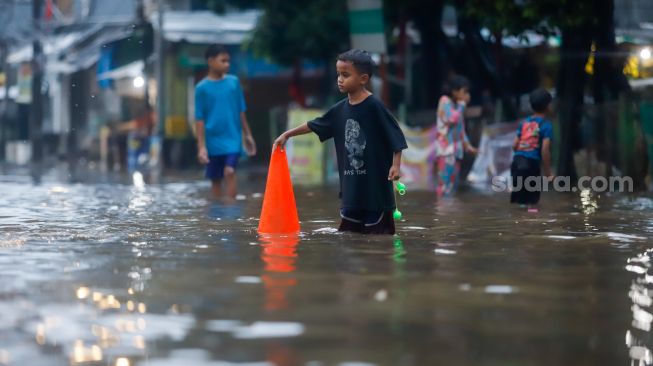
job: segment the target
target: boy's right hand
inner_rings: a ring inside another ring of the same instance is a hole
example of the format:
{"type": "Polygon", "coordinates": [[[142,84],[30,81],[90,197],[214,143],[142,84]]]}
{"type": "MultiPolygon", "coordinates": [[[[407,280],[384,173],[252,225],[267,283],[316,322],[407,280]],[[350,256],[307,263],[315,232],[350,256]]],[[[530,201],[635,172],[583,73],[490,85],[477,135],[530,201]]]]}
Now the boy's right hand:
{"type": "Polygon", "coordinates": [[[201,164],[205,165],[209,163],[208,153],[206,148],[205,147],[201,147],[198,151],[198,160],[201,164]]]}
{"type": "Polygon", "coordinates": [[[274,152],[277,148],[277,147],[281,149],[283,151],[288,138],[285,133],[284,133],[280,135],[274,142],[272,149],[274,152]]]}

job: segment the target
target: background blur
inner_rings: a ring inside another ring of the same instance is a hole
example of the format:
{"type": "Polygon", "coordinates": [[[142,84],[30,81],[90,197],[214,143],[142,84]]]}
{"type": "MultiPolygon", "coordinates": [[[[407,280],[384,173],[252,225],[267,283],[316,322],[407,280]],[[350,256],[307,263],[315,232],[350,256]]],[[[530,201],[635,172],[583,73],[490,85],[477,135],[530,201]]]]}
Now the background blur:
{"type": "MultiPolygon", "coordinates": [[[[144,169],[159,175],[201,171],[196,163],[193,130],[193,87],[207,72],[202,52],[209,43],[227,44],[232,56],[232,72],[241,78],[249,107],[248,116],[261,152],[248,164],[265,166],[273,137],[289,125],[315,115],[343,96],[336,91],[334,61],[337,54],[355,45],[373,51],[380,70],[371,86],[401,121],[417,156],[430,127],[435,123],[435,108],[444,83],[451,74],[463,74],[472,81],[472,101],[467,113],[467,129],[476,145],[485,133],[491,143],[491,126],[514,121],[528,113],[528,92],[541,85],[556,95],[554,161],[558,175],[630,175],[639,189],[646,189],[653,159],[653,104],[650,91],[653,83],[653,2],[646,0],[540,0],[372,1],[320,0],[0,0],[0,155],[4,169],[28,165],[36,178],[51,166],[64,164],[74,182],[84,172],[115,173],[144,169]],[[147,144],[129,137],[152,118],[147,144]],[[149,159],[138,158],[138,150],[149,152],[149,159]]],[[[298,149],[295,173],[310,181],[327,181],[333,177],[329,153],[318,147],[298,149]]],[[[479,169],[492,171],[510,159],[497,148],[496,154],[479,169]]],[[[427,179],[419,176],[425,162],[407,160],[415,182],[427,179]]]]}

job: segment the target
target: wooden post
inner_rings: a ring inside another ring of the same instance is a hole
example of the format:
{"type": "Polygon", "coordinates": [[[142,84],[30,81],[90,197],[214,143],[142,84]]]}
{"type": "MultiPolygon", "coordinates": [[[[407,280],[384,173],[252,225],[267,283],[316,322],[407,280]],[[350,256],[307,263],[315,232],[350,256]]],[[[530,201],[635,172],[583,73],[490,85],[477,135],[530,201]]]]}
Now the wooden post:
{"type": "Polygon", "coordinates": [[[32,73],[31,98],[31,106],[29,122],[29,136],[31,144],[32,153],[31,172],[32,177],[35,183],[40,183],[41,177],[41,166],[43,153],[42,138],[42,119],[43,115],[42,94],[41,90],[43,75],[42,65],[43,51],[40,38],[42,29],[41,24],[42,0],[33,0],[33,19],[35,30],[35,36],[33,42],[32,73]]]}

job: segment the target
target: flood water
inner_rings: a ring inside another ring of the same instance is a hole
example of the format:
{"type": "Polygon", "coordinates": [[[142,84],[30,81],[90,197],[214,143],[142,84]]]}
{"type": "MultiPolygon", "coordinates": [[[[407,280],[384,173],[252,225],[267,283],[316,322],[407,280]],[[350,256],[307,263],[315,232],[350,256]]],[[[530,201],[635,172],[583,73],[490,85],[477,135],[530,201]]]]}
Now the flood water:
{"type": "Polygon", "coordinates": [[[410,192],[398,201],[405,220],[397,224],[398,234],[395,238],[337,234],[337,194],[328,188],[295,189],[303,233],[297,238],[259,238],[256,232],[263,182],[243,184],[238,202],[231,205],[208,202],[209,186],[202,181],[136,187],[122,184],[64,184],[48,181],[37,187],[20,177],[2,177],[0,186],[0,365],[222,366],[229,365],[271,366],[460,365],[647,365],[653,363],[651,333],[653,290],[652,250],[653,201],[647,197],[558,195],[549,193],[539,214],[528,214],[508,205],[507,196],[468,189],[453,199],[436,204],[433,192],[410,192]]]}

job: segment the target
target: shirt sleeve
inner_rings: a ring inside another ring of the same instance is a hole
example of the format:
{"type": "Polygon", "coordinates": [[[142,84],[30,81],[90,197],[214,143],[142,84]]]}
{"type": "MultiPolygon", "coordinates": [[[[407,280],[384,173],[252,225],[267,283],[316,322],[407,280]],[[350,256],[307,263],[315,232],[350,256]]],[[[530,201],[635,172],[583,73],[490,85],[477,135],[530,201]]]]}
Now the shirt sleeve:
{"type": "Polygon", "coordinates": [[[307,124],[310,130],[316,134],[319,138],[321,142],[323,142],[333,137],[334,135],[333,129],[333,125],[334,107],[327,111],[324,115],[313,120],[308,122],[307,124]]]}
{"type": "Polygon", "coordinates": [[[379,113],[379,117],[380,123],[383,129],[387,139],[393,151],[392,153],[401,151],[407,148],[407,144],[403,133],[396,119],[382,104],[378,103],[377,108],[379,113]]]}
{"type": "Polygon", "coordinates": [[[200,88],[196,86],[195,91],[195,120],[198,121],[205,121],[204,105],[205,105],[204,101],[204,97],[202,92],[200,88]]]}
{"type": "Polygon", "coordinates": [[[543,140],[549,138],[547,139],[553,140],[553,131],[551,122],[548,121],[543,124],[541,133],[542,137],[543,140]]]}

